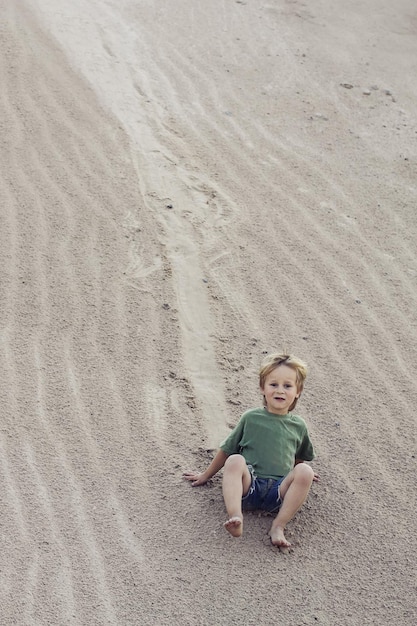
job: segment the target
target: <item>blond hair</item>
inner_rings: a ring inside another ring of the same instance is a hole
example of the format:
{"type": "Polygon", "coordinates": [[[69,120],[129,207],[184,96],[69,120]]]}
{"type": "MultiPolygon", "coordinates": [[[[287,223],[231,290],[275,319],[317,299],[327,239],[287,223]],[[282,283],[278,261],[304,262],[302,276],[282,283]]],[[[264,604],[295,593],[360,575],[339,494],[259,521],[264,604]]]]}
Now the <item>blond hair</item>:
{"type": "MultiPolygon", "coordinates": [[[[285,365],[296,371],[296,382],[298,394],[300,395],[303,389],[307,373],[307,365],[300,359],[292,355],[275,353],[269,355],[263,360],[259,372],[259,380],[260,388],[263,390],[266,378],[272,371],[281,365],[285,365]]],[[[289,411],[293,410],[297,403],[298,398],[297,397],[289,408],[289,411]]]]}

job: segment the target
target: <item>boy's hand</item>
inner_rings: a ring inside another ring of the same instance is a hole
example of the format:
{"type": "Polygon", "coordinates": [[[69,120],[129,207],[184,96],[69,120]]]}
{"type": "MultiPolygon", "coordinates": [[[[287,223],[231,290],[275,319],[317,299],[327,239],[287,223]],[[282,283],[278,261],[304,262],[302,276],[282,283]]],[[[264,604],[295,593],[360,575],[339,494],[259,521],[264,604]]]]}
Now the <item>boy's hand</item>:
{"type": "Polygon", "coordinates": [[[205,484],[208,480],[209,479],[205,477],[204,473],[200,473],[191,471],[187,471],[183,473],[183,476],[186,480],[191,481],[193,487],[199,486],[205,484]]]}

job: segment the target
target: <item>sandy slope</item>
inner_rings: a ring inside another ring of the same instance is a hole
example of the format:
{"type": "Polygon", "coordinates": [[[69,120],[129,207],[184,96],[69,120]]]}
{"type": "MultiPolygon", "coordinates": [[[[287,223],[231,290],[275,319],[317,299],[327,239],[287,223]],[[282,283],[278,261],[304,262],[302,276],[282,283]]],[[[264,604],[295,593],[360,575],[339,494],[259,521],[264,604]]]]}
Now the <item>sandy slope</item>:
{"type": "Polygon", "coordinates": [[[231,624],[360,626],[370,624],[416,624],[416,496],[417,224],[416,118],[417,14],[412,0],[346,2],[160,0],[0,0],[1,167],[0,172],[1,341],[0,518],[0,604],[2,625],[204,625],[231,624]],[[322,478],[288,531],[296,550],[287,556],[274,551],[268,541],[269,518],[248,515],[244,539],[235,541],[224,532],[220,480],[197,490],[181,481],[182,469],[204,467],[222,436],[245,409],[258,403],[256,372],[264,352],[284,347],[298,354],[310,364],[309,381],[299,409],[308,422],[318,453],[314,466],[322,478]]]}

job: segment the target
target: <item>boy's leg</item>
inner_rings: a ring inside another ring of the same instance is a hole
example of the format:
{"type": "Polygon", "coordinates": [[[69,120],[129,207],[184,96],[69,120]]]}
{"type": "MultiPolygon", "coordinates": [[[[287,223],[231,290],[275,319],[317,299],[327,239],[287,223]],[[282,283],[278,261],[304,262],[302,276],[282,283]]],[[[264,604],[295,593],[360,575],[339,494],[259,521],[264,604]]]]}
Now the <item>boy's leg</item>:
{"type": "Polygon", "coordinates": [[[229,455],[225,463],[223,471],[223,485],[222,483],[224,501],[229,518],[224,525],[226,529],[233,536],[237,537],[242,535],[243,529],[243,520],[241,499],[243,495],[246,495],[250,487],[252,478],[243,456],[239,454],[229,455]]]}
{"type": "Polygon", "coordinates": [[[291,544],[285,538],[284,531],[287,524],[294,516],[306,499],[312,483],[314,475],[312,468],[308,465],[304,463],[299,463],[285,478],[280,486],[280,492],[282,503],[278,514],[271,526],[270,535],[272,543],[280,547],[290,547],[291,544]]]}

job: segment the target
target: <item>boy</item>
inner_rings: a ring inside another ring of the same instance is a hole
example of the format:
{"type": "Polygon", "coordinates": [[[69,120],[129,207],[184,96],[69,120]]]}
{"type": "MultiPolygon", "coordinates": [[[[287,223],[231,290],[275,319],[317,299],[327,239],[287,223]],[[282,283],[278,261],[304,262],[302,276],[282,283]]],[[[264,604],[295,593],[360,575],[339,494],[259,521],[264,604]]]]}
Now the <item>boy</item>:
{"type": "Polygon", "coordinates": [[[304,420],[292,413],[302,392],[307,372],[306,365],[294,356],[283,354],[272,354],[265,359],[260,370],[260,388],[264,398],[264,407],[246,411],[235,428],[221,444],[216,456],[204,472],[186,472],[182,475],[195,486],[203,485],[223,467],[223,495],[228,517],[223,527],[234,537],[241,537],[243,530],[243,519],[242,510],[263,510],[276,514],[269,533],[272,544],[285,549],[291,546],[284,534],[285,528],[306,499],[313,480],[318,480],[311,467],[304,462],[314,459],[314,452],[304,420]]]}

